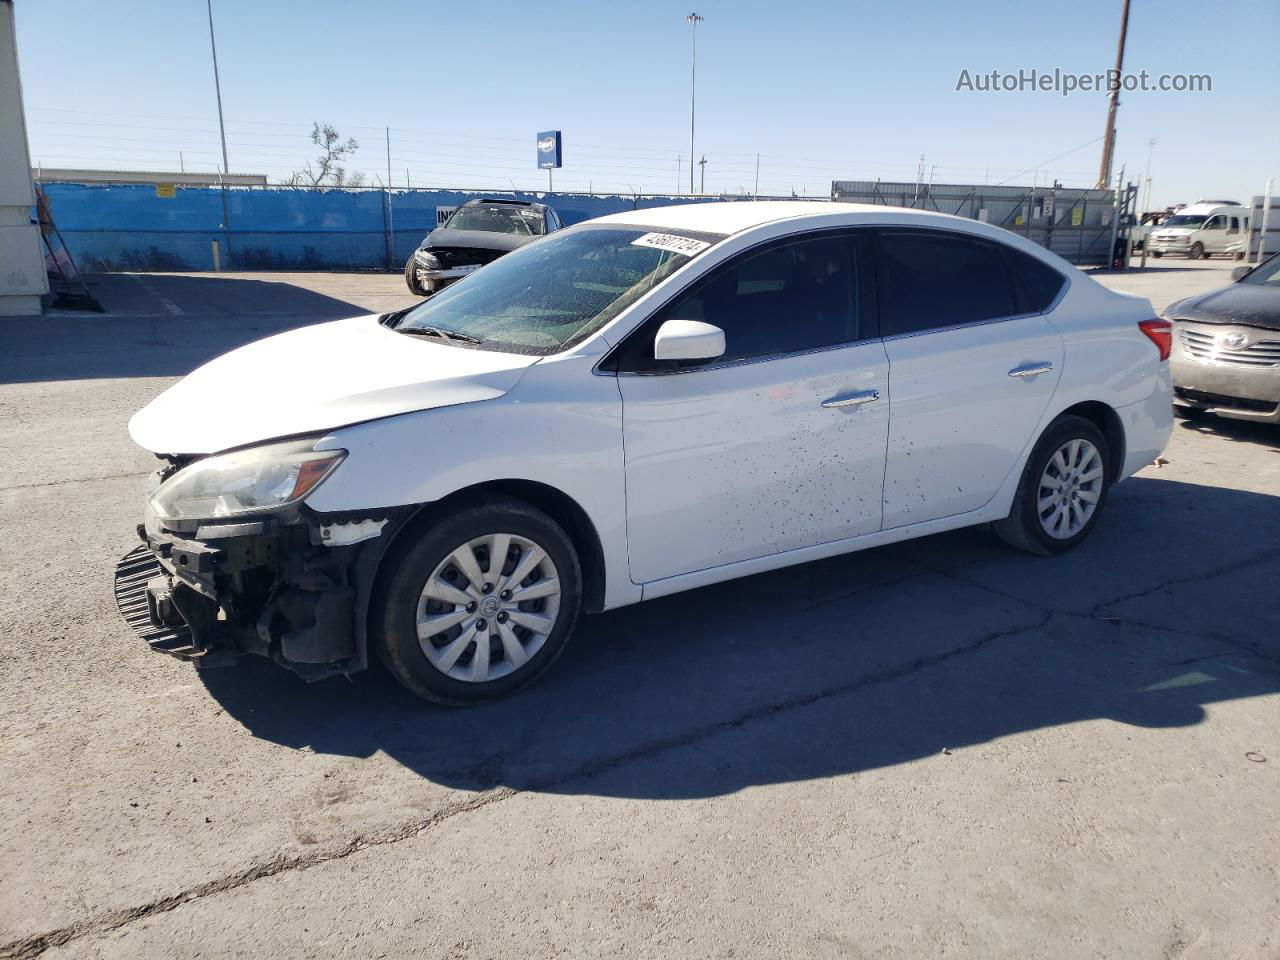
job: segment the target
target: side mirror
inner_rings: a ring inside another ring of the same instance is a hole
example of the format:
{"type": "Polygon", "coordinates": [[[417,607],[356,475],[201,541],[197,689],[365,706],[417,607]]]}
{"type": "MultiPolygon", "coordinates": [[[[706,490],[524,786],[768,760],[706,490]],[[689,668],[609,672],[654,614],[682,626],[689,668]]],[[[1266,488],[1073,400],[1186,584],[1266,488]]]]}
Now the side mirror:
{"type": "Polygon", "coordinates": [[[1231,274],[1232,282],[1237,282],[1252,270],[1252,267],[1242,265],[1232,269],[1231,274]]]}
{"type": "Polygon", "coordinates": [[[673,319],[663,323],[656,334],[654,344],[654,360],[706,360],[718,358],[724,354],[726,348],[724,332],[718,327],[700,321],[673,319]]]}

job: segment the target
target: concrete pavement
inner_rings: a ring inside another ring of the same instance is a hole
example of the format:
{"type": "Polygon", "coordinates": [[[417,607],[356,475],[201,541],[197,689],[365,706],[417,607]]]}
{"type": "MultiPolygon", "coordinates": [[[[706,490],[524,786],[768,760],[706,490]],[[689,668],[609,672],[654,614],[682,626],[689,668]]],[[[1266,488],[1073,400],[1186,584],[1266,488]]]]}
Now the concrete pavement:
{"type": "MultiPolygon", "coordinates": [[[[1178,425],[1165,464],[1117,487],[1099,530],[1079,551],[1049,560],[1017,554],[975,529],[815,563],[588,618],[555,670],[515,699],[460,712],[419,704],[381,673],[308,686],[265,661],[204,673],[149,653],[116,617],[109,584],[115,560],[131,546],[150,458],[128,442],[126,417],[180,373],[238,343],[301,323],[409,304],[399,276],[260,275],[106,277],[96,289],[111,314],[0,322],[0,571],[0,718],[2,722],[0,956],[753,956],[1250,958],[1280,956],[1280,538],[1280,434],[1214,420],[1178,425]]],[[[1100,280],[1166,302],[1225,281],[1230,262],[1170,263],[1100,280]]]]}

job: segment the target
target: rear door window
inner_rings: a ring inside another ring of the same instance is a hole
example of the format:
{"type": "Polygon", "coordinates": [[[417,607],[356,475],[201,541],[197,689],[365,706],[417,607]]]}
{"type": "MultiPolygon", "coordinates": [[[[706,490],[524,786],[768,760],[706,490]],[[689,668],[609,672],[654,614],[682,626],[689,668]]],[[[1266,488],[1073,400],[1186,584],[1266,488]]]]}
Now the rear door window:
{"type": "Polygon", "coordinates": [[[886,336],[901,335],[1012,316],[1022,312],[1010,269],[995,242],[951,232],[932,230],[888,229],[878,232],[878,294],[882,333],[886,336]]]}

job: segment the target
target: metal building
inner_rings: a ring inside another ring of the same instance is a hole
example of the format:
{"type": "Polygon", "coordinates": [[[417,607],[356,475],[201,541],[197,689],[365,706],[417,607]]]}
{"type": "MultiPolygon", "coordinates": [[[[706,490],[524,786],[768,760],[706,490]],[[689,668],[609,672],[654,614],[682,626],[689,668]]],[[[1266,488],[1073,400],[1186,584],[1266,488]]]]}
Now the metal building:
{"type": "Polygon", "coordinates": [[[1113,190],[1067,188],[1059,186],[1033,187],[870,181],[833,181],[831,197],[835,201],[881,204],[931,210],[981,221],[1006,228],[1052,250],[1074,265],[1110,265],[1116,237],[1116,196],[1113,190]]]}

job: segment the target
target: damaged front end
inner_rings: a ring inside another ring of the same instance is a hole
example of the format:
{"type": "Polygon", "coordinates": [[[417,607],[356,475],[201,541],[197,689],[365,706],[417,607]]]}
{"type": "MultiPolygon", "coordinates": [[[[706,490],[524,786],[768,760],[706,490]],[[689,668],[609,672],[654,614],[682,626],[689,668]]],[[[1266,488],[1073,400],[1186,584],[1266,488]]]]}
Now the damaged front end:
{"type": "MultiPolygon", "coordinates": [[[[155,508],[154,498],[138,531],[142,543],[117,564],[114,593],[121,615],[152,649],[206,667],[231,665],[242,652],[268,657],[311,680],[367,667],[366,616],[377,564],[388,542],[407,514],[404,509],[334,515],[320,514],[297,502],[272,513],[200,520],[162,516],[155,508]]],[[[166,481],[176,468],[161,475],[166,481]]]]}
{"type": "Polygon", "coordinates": [[[425,245],[414,253],[414,271],[420,288],[428,293],[434,293],[502,256],[507,250],[466,247],[431,246],[425,245]]]}

